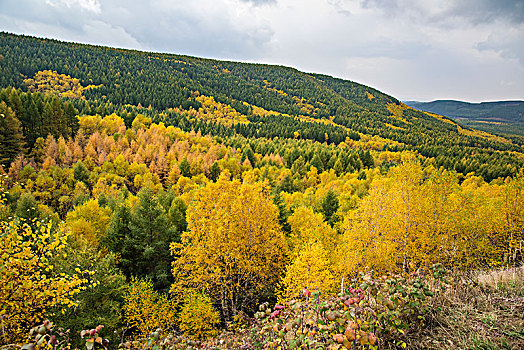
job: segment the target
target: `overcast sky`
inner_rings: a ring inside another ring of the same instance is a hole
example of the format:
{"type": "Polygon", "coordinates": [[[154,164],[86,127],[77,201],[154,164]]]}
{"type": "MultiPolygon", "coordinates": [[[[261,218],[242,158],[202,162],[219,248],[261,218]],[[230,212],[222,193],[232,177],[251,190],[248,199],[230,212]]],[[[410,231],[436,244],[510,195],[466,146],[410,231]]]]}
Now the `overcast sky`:
{"type": "Polygon", "coordinates": [[[127,48],[184,54],[212,58],[285,65],[309,72],[323,73],[369,85],[403,100],[417,100],[454,99],[474,102],[513,99],[524,100],[524,0],[201,0],[0,0],[0,31],[32,35],[57,39],[127,48]]]}

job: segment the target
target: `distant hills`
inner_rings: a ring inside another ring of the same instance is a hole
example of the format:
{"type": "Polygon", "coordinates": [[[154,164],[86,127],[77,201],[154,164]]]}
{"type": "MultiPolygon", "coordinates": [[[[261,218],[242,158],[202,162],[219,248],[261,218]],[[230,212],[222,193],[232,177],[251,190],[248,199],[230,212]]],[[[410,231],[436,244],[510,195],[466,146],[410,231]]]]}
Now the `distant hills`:
{"type": "Polygon", "coordinates": [[[474,127],[485,131],[503,133],[511,135],[524,135],[524,101],[504,101],[473,103],[451,100],[438,100],[430,102],[404,101],[409,106],[416,109],[446,116],[459,121],[465,125],[474,127]]]}

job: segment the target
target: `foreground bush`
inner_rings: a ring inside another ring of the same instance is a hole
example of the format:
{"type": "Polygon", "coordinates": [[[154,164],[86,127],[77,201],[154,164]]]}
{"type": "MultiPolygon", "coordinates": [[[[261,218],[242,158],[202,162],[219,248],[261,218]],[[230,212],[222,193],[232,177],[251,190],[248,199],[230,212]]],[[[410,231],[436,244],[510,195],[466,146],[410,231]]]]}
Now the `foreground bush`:
{"type": "Polygon", "coordinates": [[[433,266],[427,275],[415,274],[407,276],[393,275],[377,278],[367,275],[362,275],[360,284],[355,288],[351,287],[336,297],[330,296],[323,298],[320,293],[302,289],[302,298],[292,300],[282,305],[278,304],[271,308],[267,302],[261,305],[248,325],[241,326],[233,332],[224,331],[214,338],[198,341],[183,336],[171,334],[164,335],[154,332],[148,337],[138,341],[121,344],[122,349],[142,349],[149,348],[178,350],[183,349],[302,349],[328,350],[339,349],[361,349],[406,348],[412,337],[421,331],[425,325],[425,318],[431,308],[436,297],[447,284],[443,282],[445,270],[438,264],[433,266]]]}
{"type": "Polygon", "coordinates": [[[93,271],[82,271],[78,269],[76,274],[54,273],[54,266],[49,260],[60,254],[64,254],[68,235],[60,230],[53,230],[50,224],[44,224],[38,221],[29,224],[19,220],[12,220],[7,222],[0,221],[0,316],[3,315],[1,344],[16,343],[21,343],[31,327],[43,321],[48,312],[54,308],[66,309],[77,305],[75,295],[85,288],[86,280],[82,274],[90,275],[93,271]]]}
{"type": "MultiPolygon", "coordinates": [[[[183,350],[238,349],[316,349],[436,349],[522,349],[524,345],[524,269],[493,271],[484,274],[460,272],[450,276],[444,276],[444,271],[440,265],[435,265],[429,274],[404,276],[392,275],[380,278],[363,275],[359,285],[336,297],[329,296],[324,298],[318,293],[303,289],[301,298],[273,307],[264,302],[252,319],[245,315],[237,317],[234,331],[222,330],[216,337],[205,339],[205,335],[198,340],[175,331],[156,329],[146,334],[141,338],[124,341],[118,345],[119,349],[183,350]]],[[[27,344],[22,347],[14,345],[0,346],[1,350],[37,350],[45,348],[49,350],[68,350],[69,339],[79,338],[79,333],[55,330],[49,321],[32,329],[27,344]]],[[[107,349],[107,340],[102,338],[101,333],[110,335],[99,326],[94,329],[81,331],[80,335],[87,350],[107,349]]]]}
{"type": "Polygon", "coordinates": [[[380,345],[384,347],[395,346],[406,347],[404,336],[424,325],[424,316],[430,306],[430,300],[442,285],[444,271],[441,265],[434,265],[429,276],[413,274],[408,277],[394,275],[378,278],[374,278],[369,275],[363,275],[361,284],[355,288],[351,287],[337,297],[322,299],[319,292],[312,293],[304,288],[302,300],[292,300],[284,305],[276,305],[273,309],[267,304],[261,304],[260,311],[255,314],[257,321],[252,331],[258,347],[274,349],[319,349],[364,348],[377,349],[380,345]]]}
{"type": "Polygon", "coordinates": [[[211,300],[207,295],[193,291],[189,291],[184,298],[184,304],[178,318],[180,330],[190,337],[198,339],[204,339],[216,334],[218,330],[216,327],[220,322],[219,313],[213,306],[211,300]]]}
{"type": "Polygon", "coordinates": [[[169,329],[175,324],[176,313],[174,303],[164,294],[158,292],[153,289],[153,283],[149,280],[132,279],[131,283],[128,288],[124,296],[124,310],[125,318],[130,326],[134,336],[138,338],[145,337],[153,332],[158,328],[169,329]]]}

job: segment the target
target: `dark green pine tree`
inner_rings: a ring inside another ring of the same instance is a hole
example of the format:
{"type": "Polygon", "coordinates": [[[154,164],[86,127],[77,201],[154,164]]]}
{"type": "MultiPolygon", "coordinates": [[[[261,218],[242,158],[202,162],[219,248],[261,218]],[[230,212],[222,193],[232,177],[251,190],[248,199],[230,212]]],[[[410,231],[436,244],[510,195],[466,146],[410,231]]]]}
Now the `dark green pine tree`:
{"type": "Polygon", "coordinates": [[[315,167],[317,169],[318,173],[320,173],[324,171],[324,166],[322,162],[322,161],[318,155],[319,154],[315,154],[311,161],[310,160],[310,165],[315,167]]]}
{"type": "Polygon", "coordinates": [[[212,165],[209,172],[210,172],[210,179],[215,182],[219,178],[221,171],[220,165],[215,161],[212,165]]]}
{"type": "Polygon", "coordinates": [[[338,160],[334,163],[334,167],[333,168],[335,172],[337,175],[338,176],[342,175],[344,171],[344,167],[340,159],[336,159],[338,160]]]}
{"type": "Polygon", "coordinates": [[[351,172],[356,171],[354,170],[359,171],[362,167],[362,163],[359,157],[356,153],[354,153],[350,156],[349,161],[349,163],[346,168],[346,171],[351,172]]]}
{"type": "Polygon", "coordinates": [[[182,176],[187,177],[191,177],[190,169],[190,165],[186,157],[180,162],[179,166],[182,176]]]}
{"type": "Polygon", "coordinates": [[[64,137],[67,137],[67,125],[64,113],[61,102],[57,96],[52,96],[51,99],[46,102],[43,113],[44,132],[47,136],[50,132],[57,140],[60,135],[64,135],[64,137]]]}
{"type": "Polygon", "coordinates": [[[65,106],[65,108],[64,113],[67,126],[67,136],[74,136],[77,132],[79,128],[79,121],[77,117],[78,113],[78,111],[76,110],[71,102],[68,102],[65,106]]]}
{"type": "Polygon", "coordinates": [[[335,164],[338,159],[336,155],[337,154],[333,154],[330,158],[328,162],[327,168],[329,169],[333,169],[335,164]]]}
{"type": "Polygon", "coordinates": [[[365,152],[361,149],[359,152],[359,157],[364,167],[373,167],[374,165],[374,160],[369,150],[365,151],[365,152]]]}
{"type": "Polygon", "coordinates": [[[125,275],[129,277],[132,276],[134,260],[137,254],[133,238],[130,233],[130,227],[132,215],[130,209],[124,201],[114,210],[112,218],[105,235],[100,239],[100,244],[105,247],[110,251],[120,255],[119,267],[125,275]]]}
{"type": "Polygon", "coordinates": [[[8,105],[10,106],[13,111],[15,115],[15,117],[19,119],[21,117],[23,108],[23,103],[16,89],[12,89],[10,94],[9,97],[9,101],[8,105]]]}
{"type": "Polygon", "coordinates": [[[173,228],[179,235],[183,232],[187,230],[187,226],[186,215],[187,206],[183,200],[179,198],[177,198],[172,201],[172,203],[168,213],[169,220],[173,228]]]}
{"type": "Polygon", "coordinates": [[[40,215],[37,202],[32,193],[26,192],[19,199],[16,204],[16,208],[15,212],[18,217],[26,220],[31,223],[33,219],[34,220],[39,219],[40,215]]]}
{"type": "Polygon", "coordinates": [[[24,102],[24,106],[20,120],[22,124],[23,131],[27,144],[31,149],[39,136],[41,136],[41,119],[37,107],[32,98],[28,93],[24,102]]]}
{"type": "Polygon", "coordinates": [[[137,252],[131,267],[131,275],[149,278],[153,281],[154,285],[157,290],[167,291],[172,283],[170,247],[170,243],[180,239],[180,234],[170,227],[167,216],[165,211],[154,194],[151,188],[145,187],[138,194],[139,203],[136,207],[129,226],[131,236],[137,252]]]}
{"type": "Polygon", "coordinates": [[[0,102],[0,164],[3,165],[6,170],[9,165],[19,154],[23,152],[24,142],[20,121],[15,116],[12,110],[7,106],[5,102],[0,102]]]}
{"type": "Polygon", "coordinates": [[[286,175],[282,180],[279,186],[279,193],[280,191],[284,191],[290,193],[291,193],[295,192],[296,188],[294,184],[293,179],[291,175],[286,175]]]}
{"type": "Polygon", "coordinates": [[[304,160],[302,156],[301,156],[295,160],[291,168],[292,173],[301,177],[305,175],[306,173],[305,161],[304,160]]]}
{"type": "Polygon", "coordinates": [[[326,195],[321,205],[322,209],[323,215],[324,213],[325,221],[332,226],[338,221],[338,217],[335,215],[338,210],[339,206],[339,202],[337,197],[333,190],[329,190],[326,195]]]}
{"type": "Polygon", "coordinates": [[[74,178],[77,182],[78,181],[84,182],[87,186],[89,186],[89,182],[88,181],[90,174],[89,170],[81,160],[80,160],[73,166],[73,170],[74,178]]]}
{"type": "Polygon", "coordinates": [[[254,153],[250,145],[248,143],[244,148],[242,154],[241,160],[243,161],[247,158],[250,162],[252,167],[255,167],[255,162],[256,162],[254,153]]]}
{"type": "Polygon", "coordinates": [[[277,207],[279,212],[279,222],[283,230],[288,235],[291,231],[291,227],[288,221],[287,220],[290,215],[290,214],[285,205],[282,197],[281,192],[276,189],[273,197],[273,201],[274,203],[277,207]]]}

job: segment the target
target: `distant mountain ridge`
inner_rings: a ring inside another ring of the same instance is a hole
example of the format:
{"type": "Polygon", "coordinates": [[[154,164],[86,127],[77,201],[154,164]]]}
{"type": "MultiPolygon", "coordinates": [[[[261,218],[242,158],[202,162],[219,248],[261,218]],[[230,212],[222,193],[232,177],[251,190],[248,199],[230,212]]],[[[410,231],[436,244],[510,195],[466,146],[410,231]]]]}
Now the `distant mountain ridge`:
{"type": "Polygon", "coordinates": [[[524,136],[524,101],[516,100],[473,103],[453,100],[437,100],[429,102],[409,101],[404,101],[404,103],[413,108],[424,111],[443,115],[454,119],[467,126],[473,127],[481,130],[493,133],[500,133],[510,135],[517,135],[524,136]]]}
{"type": "Polygon", "coordinates": [[[483,119],[518,122],[519,121],[524,121],[524,101],[515,100],[513,101],[501,101],[474,103],[452,100],[438,100],[430,102],[404,101],[408,106],[425,111],[439,114],[454,118],[483,119]]]}

